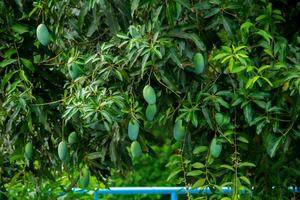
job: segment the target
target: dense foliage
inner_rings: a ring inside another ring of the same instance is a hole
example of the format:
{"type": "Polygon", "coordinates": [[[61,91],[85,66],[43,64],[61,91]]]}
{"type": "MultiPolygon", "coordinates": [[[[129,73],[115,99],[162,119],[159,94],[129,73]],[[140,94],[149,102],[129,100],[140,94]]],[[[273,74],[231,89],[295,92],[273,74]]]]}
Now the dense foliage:
{"type": "Polygon", "coordinates": [[[179,185],[199,187],[208,186],[216,192],[220,186],[232,186],[233,192],[228,198],[218,194],[209,198],[238,199],[247,197],[238,195],[240,189],[253,190],[252,199],[290,199],[294,194],[287,190],[287,186],[300,185],[300,161],[298,145],[300,145],[300,57],[299,16],[300,4],[295,1],[214,0],[207,1],[181,0],[133,0],[129,1],[115,0],[36,0],[0,0],[0,188],[2,197],[12,195],[42,198],[49,189],[67,191],[76,186],[86,187],[97,178],[100,185],[106,184],[112,168],[123,174],[132,169],[132,160],[137,163],[142,153],[154,157],[158,152],[150,147],[154,144],[160,146],[170,139],[178,148],[173,150],[167,165],[171,170],[168,180],[179,185]],[[26,189],[34,189],[30,196],[26,189]]]}

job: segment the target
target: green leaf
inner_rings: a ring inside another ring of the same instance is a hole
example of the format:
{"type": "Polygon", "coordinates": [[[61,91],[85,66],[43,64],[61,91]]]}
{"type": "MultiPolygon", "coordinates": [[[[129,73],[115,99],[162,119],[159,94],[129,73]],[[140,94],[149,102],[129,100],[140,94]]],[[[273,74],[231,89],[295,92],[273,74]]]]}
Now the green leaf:
{"type": "Polygon", "coordinates": [[[194,33],[188,33],[181,31],[177,30],[179,31],[173,31],[168,33],[169,36],[172,37],[176,37],[185,39],[190,40],[192,40],[195,44],[201,51],[205,51],[206,49],[206,48],[203,42],[199,37],[199,36],[194,33]]]}
{"type": "MultiPolygon", "coordinates": [[[[106,22],[109,28],[112,35],[113,35],[117,34],[120,29],[120,27],[114,10],[111,4],[112,3],[107,2],[107,9],[105,10],[104,11],[106,18],[105,17],[106,21],[106,22]]],[[[95,23],[95,28],[96,30],[97,26],[95,23]]],[[[100,19],[93,19],[98,21],[100,19]]]]}
{"type": "Polygon", "coordinates": [[[170,181],[171,180],[181,172],[183,171],[180,169],[175,171],[174,171],[168,176],[167,181],[170,181]]]}
{"type": "Polygon", "coordinates": [[[212,59],[216,60],[220,60],[229,55],[228,53],[220,53],[218,54],[212,59]]]}
{"type": "Polygon", "coordinates": [[[195,182],[192,187],[193,188],[197,188],[201,187],[205,184],[206,180],[207,179],[201,178],[195,182]]]}
{"type": "Polygon", "coordinates": [[[233,167],[229,165],[224,164],[220,165],[221,168],[225,168],[230,170],[234,172],[235,171],[233,167]]]}
{"type": "Polygon", "coordinates": [[[194,5],[194,9],[195,8],[199,10],[206,10],[211,8],[211,4],[208,2],[198,2],[194,5]]]}
{"type": "Polygon", "coordinates": [[[250,88],[251,89],[256,81],[261,77],[257,75],[258,76],[255,76],[249,79],[245,87],[246,89],[250,88]]]}
{"type": "Polygon", "coordinates": [[[270,34],[263,30],[260,30],[255,33],[259,35],[260,35],[269,43],[271,42],[269,41],[273,39],[273,38],[270,34]]]}
{"type": "Polygon", "coordinates": [[[92,160],[94,160],[102,157],[101,153],[99,152],[92,152],[94,153],[90,153],[87,155],[87,159],[92,160]]]}
{"type": "Polygon", "coordinates": [[[251,184],[250,180],[246,177],[244,176],[240,176],[239,179],[240,179],[246,183],[246,184],[251,185],[251,184]]]}
{"type": "Polygon", "coordinates": [[[132,0],[131,7],[131,16],[133,16],[136,9],[138,8],[140,0],[132,0]]]}
{"type": "Polygon", "coordinates": [[[11,27],[14,32],[21,34],[28,32],[29,32],[29,28],[27,26],[20,24],[13,24],[15,25],[11,25],[13,26],[11,27]]]}
{"type": "Polygon", "coordinates": [[[24,58],[20,58],[21,61],[26,68],[33,72],[35,71],[35,69],[31,61],[27,59],[24,58]]]}
{"type": "Polygon", "coordinates": [[[256,167],[256,165],[250,162],[244,162],[240,163],[239,167],[241,168],[242,167],[256,167]]]}
{"type": "Polygon", "coordinates": [[[208,150],[208,147],[206,146],[200,146],[196,147],[193,151],[193,154],[198,154],[204,152],[208,150]]]}
{"type": "Polygon", "coordinates": [[[246,32],[247,33],[248,33],[250,28],[254,26],[251,22],[247,21],[245,22],[241,25],[240,30],[242,30],[246,32]]]}
{"type": "Polygon", "coordinates": [[[193,170],[195,171],[191,171],[187,173],[187,176],[190,176],[195,177],[200,175],[204,173],[203,171],[199,170],[193,170]]]}
{"type": "Polygon", "coordinates": [[[18,60],[15,59],[6,59],[1,62],[0,63],[0,67],[3,68],[11,64],[12,64],[18,60]]]}
{"type": "Polygon", "coordinates": [[[246,105],[243,109],[244,114],[245,118],[245,121],[249,124],[251,124],[252,120],[252,107],[250,103],[246,105]]]}
{"type": "Polygon", "coordinates": [[[3,88],[13,76],[14,74],[18,72],[19,71],[8,71],[10,72],[6,73],[2,79],[1,85],[2,85],[3,88]]]}
{"type": "Polygon", "coordinates": [[[221,200],[233,200],[231,198],[227,197],[222,197],[221,200]]]}
{"type": "Polygon", "coordinates": [[[194,168],[198,169],[205,168],[205,165],[199,162],[195,162],[197,163],[193,163],[192,166],[194,168]]]}
{"type": "Polygon", "coordinates": [[[202,112],[205,118],[205,119],[211,130],[214,130],[213,125],[211,120],[210,115],[206,107],[202,107],[202,112]]]}
{"type": "Polygon", "coordinates": [[[207,18],[209,18],[219,13],[220,12],[220,8],[214,8],[208,11],[210,12],[206,12],[205,16],[204,14],[204,19],[207,18]]]}
{"type": "Polygon", "coordinates": [[[175,0],[177,3],[183,6],[188,9],[190,9],[191,6],[188,0],[175,0]]]}
{"type": "Polygon", "coordinates": [[[216,100],[219,104],[228,109],[230,108],[229,104],[225,101],[222,99],[224,98],[218,97],[216,100]]]}
{"type": "Polygon", "coordinates": [[[244,143],[249,143],[248,139],[244,138],[246,137],[238,136],[237,140],[238,140],[244,143]]]}
{"type": "Polygon", "coordinates": [[[29,81],[24,71],[25,70],[20,70],[19,77],[20,75],[20,79],[26,82],[30,82],[29,81]]]}
{"type": "Polygon", "coordinates": [[[82,30],[84,23],[85,18],[88,12],[88,6],[84,4],[81,9],[80,12],[78,19],[78,27],[80,34],[82,31],[82,30]]]}
{"type": "Polygon", "coordinates": [[[232,36],[233,35],[232,30],[232,26],[230,21],[229,18],[223,16],[222,19],[223,20],[223,24],[224,28],[229,35],[230,36],[232,36]]]}
{"type": "Polygon", "coordinates": [[[142,67],[141,65],[142,68],[141,73],[141,77],[143,77],[145,69],[146,68],[148,59],[150,55],[150,53],[147,53],[147,54],[143,56],[142,63],[142,67]]]}
{"type": "Polygon", "coordinates": [[[267,137],[267,152],[268,154],[271,158],[274,157],[276,152],[279,147],[280,143],[281,145],[282,137],[276,137],[274,134],[270,133],[267,137]]]}
{"type": "Polygon", "coordinates": [[[262,77],[272,88],[273,86],[273,85],[271,81],[267,78],[266,77],[262,77]]]}
{"type": "Polygon", "coordinates": [[[230,120],[229,116],[225,115],[224,115],[221,113],[216,113],[215,118],[216,121],[219,126],[221,127],[228,124],[230,121],[230,120]]]}
{"type": "Polygon", "coordinates": [[[233,70],[232,68],[231,73],[239,73],[247,68],[248,67],[242,66],[236,66],[238,67],[233,67],[233,70]]]}

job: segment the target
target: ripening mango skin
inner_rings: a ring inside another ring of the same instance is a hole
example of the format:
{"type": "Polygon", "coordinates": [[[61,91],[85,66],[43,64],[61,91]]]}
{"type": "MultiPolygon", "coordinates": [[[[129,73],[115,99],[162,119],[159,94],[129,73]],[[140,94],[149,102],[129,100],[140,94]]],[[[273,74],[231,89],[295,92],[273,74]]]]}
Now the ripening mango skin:
{"type": "Polygon", "coordinates": [[[143,90],[143,96],[145,100],[148,104],[155,104],[156,102],[156,94],[154,90],[150,85],[146,85],[143,90]]]}

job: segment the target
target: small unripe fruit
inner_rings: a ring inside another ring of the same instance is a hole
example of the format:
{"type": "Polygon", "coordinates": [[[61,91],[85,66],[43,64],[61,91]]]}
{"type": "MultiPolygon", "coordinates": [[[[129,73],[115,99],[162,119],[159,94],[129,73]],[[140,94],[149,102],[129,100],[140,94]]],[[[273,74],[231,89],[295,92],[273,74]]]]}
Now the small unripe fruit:
{"type": "Polygon", "coordinates": [[[70,133],[70,135],[68,137],[68,142],[69,144],[73,144],[77,142],[77,136],[76,132],[74,132],[70,133]]]}
{"type": "Polygon", "coordinates": [[[65,160],[66,160],[68,152],[68,148],[66,142],[63,141],[59,143],[58,148],[58,153],[60,160],[64,161],[65,160]]]}
{"type": "Polygon", "coordinates": [[[139,126],[138,121],[137,121],[133,119],[129,121],[128,128],[128,137],[131,138],[129,139],[133,141],[137,139],[139,131],[139,126]]]}
{"type": "Polygon", "coordinates": [[[154,90],[150,85],[146,85],[143,90],[143,96],[145,100],[148,104],[155,104],[156,102],[156,95],[154,90]]]}
{"type": "Polygon", "coordinates": [[[218,141],[216,138],[213,138],[213,139],[210,146],[210,151],[212,156],[216,158],[218,158],[219,157],[222,150],[222,144],[219,142],[218,141]]]}
{"type": "Polygon", "coordinates": [[[132,157],[135,158],[140,157],[142,154],[142,150],[140,145],[139,142],[135,141],[133,142],[132,142],[130,150],[131,150],[132,157]]]}
{"type": "Polygon", "coordinates": [[[203,73],[204,69],[204,64],[205,66],[204,59],[204,58],[202,54],[200,53],[196,53],[193,60],[194,64],[194,73],[199,74],[203,73]]]}
{"type": "Polygon", "coordinates": [[[40,42],[42,45],[47,46],[49,44],[50,40],[50,35],[47,28],[45,24],[40,24],[37,28],[36,34],[37,32],[37,38],[40,42]]]}
{"type": "Polygon", "coordinates": [[[25,155],[26,159],[31,160],[32,160],[33,154],[33,146],[31,142],[28,142],[25,146],[25,155]]]}
{"type": "Polygon", "coordinates": [[[173,135],[176,140],[179,141],[183,140],[185,133],[185,128],[182,124],[182,120],[177,120],[174,126],[173,131],[173,135]]]}
{"type": "Polygon", "coordinates": [[[146,111],[146,116],[147,120],[152,121],[153,121],[155,115],[157,111],[157,108],[155,104],[151,104],[147,106],[146,111]]]}

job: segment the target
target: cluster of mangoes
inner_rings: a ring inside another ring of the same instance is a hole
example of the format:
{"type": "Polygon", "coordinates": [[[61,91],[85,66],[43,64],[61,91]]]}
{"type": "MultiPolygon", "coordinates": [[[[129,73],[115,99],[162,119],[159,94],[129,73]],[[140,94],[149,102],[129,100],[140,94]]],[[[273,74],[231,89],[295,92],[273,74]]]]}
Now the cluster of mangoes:
{"type": "MultiPolygon", "coordinates": [[[[46,25],[45,24],[41,24],[37,27],[36,32],[38,41],[44,46],[47,46],[50,42],[51,37],[50,36],[49,32],[46,25]]],[[[74,80],[81,76],[83,72],[82,68],[75,62],[70,62],[68,65],[68,71],[70,76],[72,80],[74,80]]]]}
{"type": "MultiPolygon", "coordinates": [[[[66,142],[65,141],[61,141],[58,146],[58,155],[61,161],[66,162],[68,162],[70,158],[70,155],[68,150],[68,146],[66,142]]],[[[73,132],[69,134],[68,139],[68,143],[71,145],[77,143],[77,138],[78,140],[76,132],[73,132]]]]}
{"type": "Polygon", "coordinates": [[[133,142],[131,144],[130,150],[133,158],[136,158],[141,156],[142,155],[142,151],[141,146],[137,140],[136,142],[139,132],[139,125],[137,120],[133,119],[131,119],[128,124],[128,136],[133,142]]]}
{"type": "MultiPolygon", "coordinates": [[[[61,141],[58,146],[58,155],[60,160],[66,163],[68,163],[70,160],[70,156],[68,148],[68,144],[71,145],[72,145],[78,142],[78,138],[76,132],[73,132],[69,134],[68,139],[68,143],[64,141],[61,141]]],[[[78,180],[78,185],[81,187],[87,187],[89,184],[90,177],[90,173],[88,167],[84,167],[81,172],[80,175],[79,182],[78,180]]],[[[33,159],[33,154],[34,150],[33,146],[31,142],[28,142],[25,146],[24,156],[30,163],[33,159]]]]}
{"type": "Polygon", "coordinates": [[[154,118],[157,111],[156,100],[156,94],[154,90],[150,85],[146,85],[143,90],[143,96],[145,100],[148,104],[147,108],[146,109],[146,117],[148,121],[153,121],[154,118]]]}
{"type": "MultiPolygon", "coordinates": [[[[142,155],[142,151],[141,147],[138,141],[136,141],[138,136],[139,130],[139,124],[137,120],[135,119],[131,119],[128,124],[128,137],[133,141],[131,144],[131,149],[130,147],[131,153],[133,158],[136,158],[142,155]]],[[[146,109],[146,117],[148,121],[153,121],[154,118],[157,111],[156,100],[156,94],[154,90],[150,85],[146,85],[143,90],[143,96],[148,105],[146,109]]]]}
{"type": "MultiPolygon", "coordinates": [[[[202,54],[201,53],[197,53],[194,55],[193,62],[193,67],[190,69],[188,69],[198,75],[199,74],[203,73],[205,65],[204,58],[202,54]]],[[[179,120],[176,120],[173,130],[173,135],[176,141],[181,141],[184,139],[185,133],[185,128],[181,119],[177,119],[179,120]]]]}
{"type": "MultiPolygon", "coordinates": [[[[68,148],[68,145],[69,144],[70,145],[76,144],[78,141],[78,137],[76,132],[73,132],[69,134],[68,138],[68,144],[65,142],[66,141],[61,141],[58,146],[58,155],[61,161],[68,163],[70,160],[70,156],[68,148]]],[[[89,184],[90,175],[89,170],[87,167],[84,167],[81,172],[78,184],[81,187],[87,187],[89,184]]]]}

